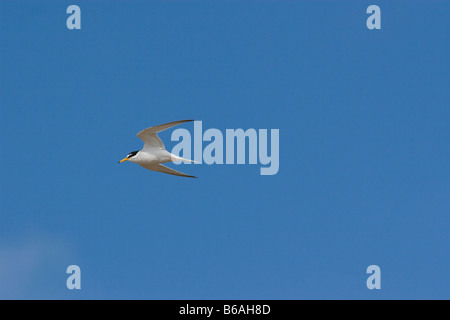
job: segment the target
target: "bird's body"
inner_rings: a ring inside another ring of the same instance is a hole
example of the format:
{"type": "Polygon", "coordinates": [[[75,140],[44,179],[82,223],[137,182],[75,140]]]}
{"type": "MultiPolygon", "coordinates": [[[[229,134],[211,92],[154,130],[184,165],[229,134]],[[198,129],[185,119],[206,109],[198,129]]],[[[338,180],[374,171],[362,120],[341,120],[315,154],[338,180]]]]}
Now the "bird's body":
{"type": "Polygon", "coordinates": [[[156,150],[148,150],[146,151],[142,150],[138,152],[135,156],[130,158],[129,161],[142,165],[149,165],[161,163],[171,162],[172,160],[171,155],[168,151],[155,149],[156,150]]]}
{"type": "Polygon", "coordinates": [[[141,131],[137,135],[144,143],[142,150],[130,152],[126,157],[119,162],[128,161],[136,163],[149,170],[156,171],[179,176],[196,178],[194,177],[177,171],[161,164],[174,161],[188,161],[193,162],[195,161],[182,158],[168,152],[165,148],[163,143],[157,135],[157,133],[164,130],[185,122],[192,121],[194,120],[182,120],[168,123],[157,126],[151,127],[141,131]]]}

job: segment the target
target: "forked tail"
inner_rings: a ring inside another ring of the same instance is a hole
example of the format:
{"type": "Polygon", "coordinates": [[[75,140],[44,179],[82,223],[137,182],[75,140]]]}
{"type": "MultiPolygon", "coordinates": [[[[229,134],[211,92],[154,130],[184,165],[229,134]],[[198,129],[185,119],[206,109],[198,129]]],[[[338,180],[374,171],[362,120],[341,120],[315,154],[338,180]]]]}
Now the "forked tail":
{"type": "Polygon", "coordinates": [[[185,161],[193,163],[199,163],[198,161],[182,158],[173,154],[171,154],[171,160],[172,162],[181,161],[181,162],[185,161]]]}

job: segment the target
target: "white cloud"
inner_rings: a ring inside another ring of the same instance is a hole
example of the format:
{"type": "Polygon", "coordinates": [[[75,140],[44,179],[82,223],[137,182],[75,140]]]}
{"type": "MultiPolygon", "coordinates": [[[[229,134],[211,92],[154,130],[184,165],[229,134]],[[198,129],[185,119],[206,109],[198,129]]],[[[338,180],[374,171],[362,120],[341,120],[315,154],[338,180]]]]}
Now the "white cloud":
{"type": "MultiPolygon", "coordinates": [[[[67,246],[59,239],[41,235],[37,236],[29,236],[13,242],[5,243],[0,244],[0,299],[17,299],[40,298],[48,292],[48,288],[42,288],[42,281],[49,277],[49,271],[61,262],[67,254],[67,246]]],[[[61,277],[55,274],[55,279],[61,277]]],[[[60,274],[65,274],[63,269],[60,274]]]]}

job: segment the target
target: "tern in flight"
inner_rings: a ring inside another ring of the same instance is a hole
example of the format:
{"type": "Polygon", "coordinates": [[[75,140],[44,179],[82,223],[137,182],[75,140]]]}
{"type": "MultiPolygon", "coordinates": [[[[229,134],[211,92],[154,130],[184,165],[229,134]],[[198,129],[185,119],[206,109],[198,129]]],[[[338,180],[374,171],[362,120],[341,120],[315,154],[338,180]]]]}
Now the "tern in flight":
{"type": "Polygon", "coordinates": [[[171,153],[166,150],[163,143],[157,134],[157,133],[182,123],[192,121],[194,120],[180,120],[148,128],[141,131],[137,135],[144,143],[142,150],[130,152],[126,157],[118,162],[130,161],[138,164],[147,169],[173,175],[185,177],[196,178],[196,177],[179,172],[161,164],[163,163],[175,161],[184,161],[195,162],[195,161],[182,158],[171,153]]]}

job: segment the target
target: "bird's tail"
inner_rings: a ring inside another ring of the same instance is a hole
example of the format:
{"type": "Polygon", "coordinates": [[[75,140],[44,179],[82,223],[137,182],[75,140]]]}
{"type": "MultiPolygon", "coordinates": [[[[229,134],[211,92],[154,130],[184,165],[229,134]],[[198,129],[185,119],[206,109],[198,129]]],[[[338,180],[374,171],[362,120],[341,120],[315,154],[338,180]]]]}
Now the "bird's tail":
{"type": "Polygon", "coordinates": [[[184,161],[195,163],[199,163],[198,161],[186,159],[184,158],[182,158],[173,154],[171,154],[171,161],[174,162],[186,162],[184,161]]]}

